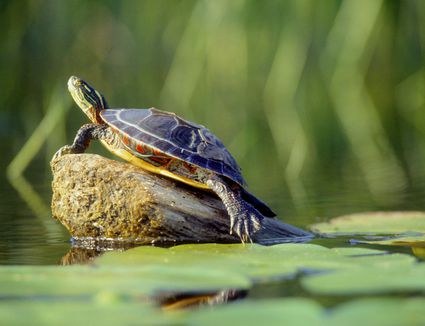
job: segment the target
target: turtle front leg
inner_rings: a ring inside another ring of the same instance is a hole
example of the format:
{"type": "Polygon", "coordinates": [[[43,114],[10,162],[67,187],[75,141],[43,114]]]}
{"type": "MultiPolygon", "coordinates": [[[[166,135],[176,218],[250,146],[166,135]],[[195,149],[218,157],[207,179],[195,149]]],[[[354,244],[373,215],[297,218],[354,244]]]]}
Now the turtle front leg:
{"type": "Polygon", "coordinates": [[[206,183],[219,197],[223,202],[227,210],[230,217],[230,234],[236,233],[243,243],[246,242],[252,242],[251,235],[258,231],[262,227],[261,223],[264,217],[261,213],[247,202],[242,199],[239,185],[235,190],[223,179],[215,175],[211,175],[206,182],[206,183]]]}
{"type": "Polygon", "coordinates": [[[62,147],[55,153],[53,157],[53,161],[64,155],[68,154],[72,154],[83,153],[87,149],[90,144],[91,140],[95,139],[99,139],[104,140],[113,139],[112,131],[105,124],[101,125],[95,124],[84,124],[78,131],[73,141],[72,145],[66,145],[62,147]]]}

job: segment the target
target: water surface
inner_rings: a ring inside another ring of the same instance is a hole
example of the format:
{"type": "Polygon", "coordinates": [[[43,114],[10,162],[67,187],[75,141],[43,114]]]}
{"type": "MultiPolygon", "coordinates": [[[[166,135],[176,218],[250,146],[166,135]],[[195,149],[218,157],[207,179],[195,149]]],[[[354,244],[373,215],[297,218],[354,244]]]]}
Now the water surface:
{"type": "MultiPolygon", "coordinates": [[[[23,198],[3,174],[1,181],[2,185],[0,192],[0,256],[0,265],[51,265],[58,264],[71,247],[70,237],[64,227],[51,217],[50,213],[51,187],[51,175],[47,161],[43,158],[37,158],[31,165],[25,175],[28,184],[44,205],[46,210],[42,215],[29,206],[28,198],[23,198]]],[[[259,195],[273,207],[286,222],[305,228],[310,224],[325,220],[330,217],[362,211],[385,210],[425,210],[425,204],[423,200],[425,193],[425,184],[423,176],[418,176],[415,180],[415,187],[406,188],[395,198],[393,193],[385,204],[375,202],[364,188],[347,185],[336,189],[331,183],[323,184],[320,192],[294,200],[291,196],[274,195],[271,191],[264,191],[259,195]]],[[[349,245],[348,239],[339,239],[331,245],[335,246],[349,245]]],[[[356,181],[351,183],[356,186],[356,181]]],[[[262,188],[250,186],[254,188],[262,188]]]]}

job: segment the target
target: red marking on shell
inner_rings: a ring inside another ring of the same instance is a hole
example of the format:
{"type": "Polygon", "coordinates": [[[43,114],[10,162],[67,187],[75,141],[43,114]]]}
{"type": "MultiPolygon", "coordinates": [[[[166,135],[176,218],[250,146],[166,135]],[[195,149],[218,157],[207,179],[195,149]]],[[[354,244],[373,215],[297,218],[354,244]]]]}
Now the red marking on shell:
{"type": "Polygon", "coordinates": [[[136,147],[136,151],[142,154],[145,154],[146,150],[145,151],[145,147],[140,144],[137,144],[136,147]]]}
{"type": "Polygon", "coordinates": [[[122,140],[125,145],[129,145],[130,141],[128,137],[127,136],[123,136],[122,139],[122,140]]]}
{"type": "Polygon", "coordinates": [[[153,154],[157,156],[166,156],[166,154],[158,150],[154,149],[152,149],[153,154]]]}
{"type": "Polygon", "coordinates": [[[185,162],[183,162],[183,166],[192,174],[194,174],[195,173],[197,168],[195,168],[197,167],[189,163],[185,162]]]}
{"type": "Polygon", "coordinates": [[[165,166],[170,162],[170,158],[164,157],[151,156],[150,159],[151,160],[155,162],[160,166],[165,166]]]}

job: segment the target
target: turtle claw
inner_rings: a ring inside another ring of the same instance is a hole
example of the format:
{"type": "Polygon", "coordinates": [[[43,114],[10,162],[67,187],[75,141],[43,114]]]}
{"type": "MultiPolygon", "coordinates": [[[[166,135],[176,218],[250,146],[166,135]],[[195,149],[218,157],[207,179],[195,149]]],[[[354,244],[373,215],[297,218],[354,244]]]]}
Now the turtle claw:
{"type": "Polygon", "coordinates": [[[271,210],[267,206],[247,192],[242,192],[241,188],[235,187],[232,188],[224,179],[216,175],[212,174],[206,182],[207,186],[217,194],[224,204],[230,217],[230,234],[235,234],[241,239],[242,243],[249,242],[253,243],[252,236],[253,234],[262,228],[262,221],[265,217],[256,208],[258,204],[265,211],[267,217],[271,210]],[[245,201],[247,196],[250,201],[245,201]]]}
{"type": "Polygon", "coordinates": [[[69,154],[74,154],[81,153],[84,151],[83,149],[79,150],[79,148],[73,145],[66,145],[62,147],[53,155],[52,161],[54,161],[61,157],[61,156],[69,154]]]}
{"type": "Polygon", "coordinates": [[[257,211],[248,204],[245,204],[238,212],[239,214],[231,216],[230,221],[230,234],[235,234],[241,239],[242,243],[253,242],[251,236],[256,232],[261,229],[261,222],[264,217],[257,211]]]}
{"type": "Polygon", "coordinates": [[[66,146],[61,147],[54,155],[52,159],[52,161],[55,161],[61,157],[61,156],[72,153],[72,146],[68,145],[64,145],[66,146]]]}

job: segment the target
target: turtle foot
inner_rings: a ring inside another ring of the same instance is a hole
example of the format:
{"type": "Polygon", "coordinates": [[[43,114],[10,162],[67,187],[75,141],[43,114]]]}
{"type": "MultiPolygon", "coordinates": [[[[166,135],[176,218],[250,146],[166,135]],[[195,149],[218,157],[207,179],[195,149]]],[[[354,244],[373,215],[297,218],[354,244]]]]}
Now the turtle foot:
{"type": "Polygon", "coordinates": [[[76,150],[76,148],[74,146],[70,145],[66,145],[62,147],[53,155],[52,161],[54,161],[61,157],[61,156],[69,154],[73,154],[80,153],[80,151],[76,150]]]}
{"type": "MultiPolygon", "coordinates": [[[[262,221],[265,217],[259,211],[241,196],[241,187],[232,188],[226,181],[225,179],[213,174],[212,174],[206,183],[218,196],[222,201],[227,210],[230,217],[230,234],[236,234],[241,239],[242,243],[249,242],[253,242],[251,236],[256,232],[262,228],[262,221]]],[[[263,208],[266,205],[255,198],[254,203],[261,203],[263,208]]],[[[267,206],[266,213],[272,212],[267,206]]],[[[253,196],[246,192],[251,200],[253,196]]]]}
{"type": "Polygon", "coordinates": [[[60,148],[53,156],[52,161],[56,160],[60,157],[67,154],[76,154],[85,152],[91,141],[93,139],[107,140],[114,137],[110,128],[106,125],[89,124],[85,124],[79,129],[73,141],[72,145],[66,145],[60,148]]]}
{"type": "Polygon", "coordinates": [[[262,228],[262,221],[264,218],[257,210],[248,204],[244,202],[236,214],[231,214],[230,219],[230,234],[237,234],[243,243],[248,242],[253,242],[251,236],[256,232],[262,228]]]}

